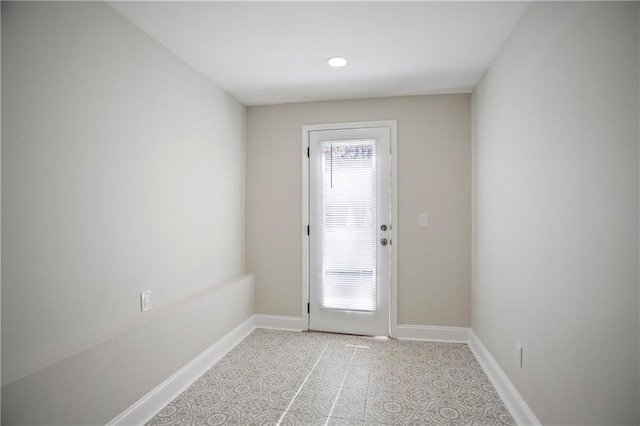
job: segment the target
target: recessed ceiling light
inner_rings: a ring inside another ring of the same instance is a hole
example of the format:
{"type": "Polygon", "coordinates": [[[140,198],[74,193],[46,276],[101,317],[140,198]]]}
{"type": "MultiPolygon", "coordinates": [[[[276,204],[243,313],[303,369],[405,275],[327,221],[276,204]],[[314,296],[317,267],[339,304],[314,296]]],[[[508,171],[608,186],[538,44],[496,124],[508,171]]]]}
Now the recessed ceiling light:
{"type": "Polygon", "coordinates": [[[345,58],[341,57],[332,57],[327,60],[328,64],[332,67],[342,67],[346,65],[347,64],[347,60],[345,58]]]}

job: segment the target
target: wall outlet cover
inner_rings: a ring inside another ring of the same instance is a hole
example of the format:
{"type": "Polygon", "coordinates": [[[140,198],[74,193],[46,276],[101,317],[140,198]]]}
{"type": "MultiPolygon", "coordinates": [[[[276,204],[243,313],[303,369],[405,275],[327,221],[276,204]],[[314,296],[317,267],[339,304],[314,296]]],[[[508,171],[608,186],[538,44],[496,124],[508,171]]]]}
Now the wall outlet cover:
{"type": "Polygon", "coordinates": [[[516,363],[520,369],[521,368],[523,367],[523,348],[521,344],[517,342],[516,343],[516,363]]]}

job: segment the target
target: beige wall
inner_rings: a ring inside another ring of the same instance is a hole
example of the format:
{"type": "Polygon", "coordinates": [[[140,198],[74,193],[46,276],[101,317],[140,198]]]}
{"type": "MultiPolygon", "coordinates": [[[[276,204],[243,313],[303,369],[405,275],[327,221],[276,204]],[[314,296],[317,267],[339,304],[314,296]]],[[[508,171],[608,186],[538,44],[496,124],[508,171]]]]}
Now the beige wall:
{"type": "Polygon", "coordinates": [[[638,284],[639,62],[638,3],[546,3],[534,3],[473,94],[474,125],[473,196],[473,302],[472,327],[543,424],[638,424],[639,397],[638,284]],[[523,345],[524,367],[519,369],[514,361],[516,340],[523,345]]]}
{"type": "Polygon", "coordinates": [[[253,314],[253,280],[251,276],[244,276],[236,280],[216,286],[159,310],[131,324],[114,337],[18,380],[4,386],[2,396],[2,425],[103,425],[115,418],[210,346],[253,314]]]}
{"type": "Polygon", "coordinates": [[[299,317],[301,313],[301,184],[301,127],[306,124],[385,120],[398,120],[399,245],[398,322],[404,324],[450,326],[470,326],[470,95],[423,96],[248,107],[247,119],[246,250],[246,269],[256,276],[256,313],[299,317]],[[418,228],[418,212],[429,212],[429,228],[418,228]]]}
{"type": "MultiPolygon", "coordinates": [[[[149,340],[121,338],[117,333],[148,317],[139,311],[139,291],[151,289],[154,310],[171,307],[187,297],[243,274],[243,243],[244,107],[139,30],[102,2],[2,2],[2,373],[4,402],[16,400],[20,382],[36,383],[43,368],[64,363],[68,375],[45,376],[50,390],[73,377],[74,360],[83,363],[95,344],[114,338],[124,346],[112,346],[110,362],[122,366],[129,353],[151,349],[149,340]]],[[[157,369],[151,360],[133,374],[111,378],[100,363],[81,365],[94,379],[83,390],[89,400],[105,395],[101,386],[111,386],[113,400],[105,399],[93,417],[80,405],[77,419],[62,406],[51,405],[51,422],[103,422],[123,408],[119,387],[131,387],[123,394],[137,398],[167,377],[166,373],[213,342],[218,329],[201,337],[190,336],[182,349],[168,350],[165,367],[157,369]]],[[[20,403],[1,410],[8,422],[22,418],[20,410],[44,410],[20,403]]],[[[186,317],[168,326],[186,330],[197,317],[186,317]]],[[[163,335],[155,333],[152,340],[171,349],[163,335]]]]}
{"type": "MultiPolygon", "coordinates": [[[[1,329],[1,292],[2,294],[1,287],[2,287],[1,282],[2,282],[1,275],[1,260],[0,263],[0,331],[1,329]]],[[[0,46],[2,45],[1,40],[1,23],[2,21],[1,16],[1,12],[2,8],[0,6],[0,46]]],[[[0,55],[0,80],[1,78],[1,53],[0,55]]],[[[2,120],[1,108],[0,104],[0,124],[2,120]]],[[[1,136],[0,134],[0,160],[1,158],[1,136]]],[[[1,183],[1,160],[0,162],[0,185],[1,183]]],[[[1,337],[0,340],[0,355],[2,351],[1,348],[2,347],[1,342],[1,337]]],[[[0,372],[2,367],[1,360],[1,355],[0,358],[0,372]]],[[[1,402],[0,404],[0,420],[1,418],[1,402]]],[[[0,210],[0,225],[1,223],[1,208],[0,210]]],[[[1,386],[0,388],[0,402],[1,400],[1,386]]],[[[0,253],[1,251],[1,240],[0,238],[0,253]]],[[[1,233],[1,224],[0,226],[0,235],[1,233]]],[[[1,83],[0,85],[0,93],[1,91],[1,83]]],[[[0,98],[1,100],[1,93],[0,98]]],[[[1,201],[0,204],[1,206],[1,201]]]]}

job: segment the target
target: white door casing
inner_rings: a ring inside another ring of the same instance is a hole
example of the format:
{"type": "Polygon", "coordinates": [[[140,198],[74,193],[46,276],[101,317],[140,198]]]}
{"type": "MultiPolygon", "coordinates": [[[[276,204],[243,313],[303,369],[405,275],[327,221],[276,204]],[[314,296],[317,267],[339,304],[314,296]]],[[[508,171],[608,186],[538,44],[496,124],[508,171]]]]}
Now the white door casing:
{"type": "Polygon", "coordinates": [[[310,226],[310,234],[307,238],[303,271],[307,265],[308,289],[309,329],[357,334],[382,335],[395,334],[396,316],[396,264],[397,231],[394,223],[397,204],[393,195],[396,184],[394,162],[396,127],[395,122],[374,122],[316,126],[305,126],[303,134],[309,146],[308,168],[303,175],[308,178],[308,192],[302,196],[308,201],[307,222],[310,226]]]}

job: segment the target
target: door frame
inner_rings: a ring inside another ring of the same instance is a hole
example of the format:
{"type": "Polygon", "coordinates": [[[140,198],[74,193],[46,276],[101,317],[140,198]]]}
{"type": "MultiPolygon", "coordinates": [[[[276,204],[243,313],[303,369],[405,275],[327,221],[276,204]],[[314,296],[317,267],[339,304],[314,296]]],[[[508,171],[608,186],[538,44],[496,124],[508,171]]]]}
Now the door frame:
{"type": "Polygon", "coordinates": [[[301,151],[302,173],[302,218],[301,225],[302,247],[302,299],[301,303],[302,323],[308,331],[310,317],[308,312],[310,273],[310,257],[309,237],[306,230],[310,223],[309,204],[310,189],[308,152],[310,132],[322,130],[336,130],[378,127],[390,128],[391,169],[391,247],[391,279],[389,297],[389,333],[391,337],[397,337],[397,288],[398,266],[398,193],[398,155],[397,120],[384,120],[380,121],[336,123],[306,125],[302,125],[302,147],[301,151]]]}

